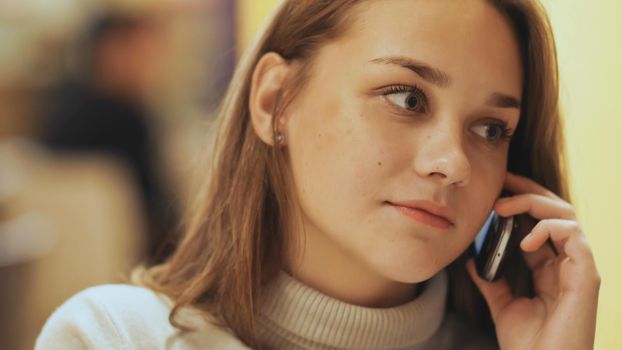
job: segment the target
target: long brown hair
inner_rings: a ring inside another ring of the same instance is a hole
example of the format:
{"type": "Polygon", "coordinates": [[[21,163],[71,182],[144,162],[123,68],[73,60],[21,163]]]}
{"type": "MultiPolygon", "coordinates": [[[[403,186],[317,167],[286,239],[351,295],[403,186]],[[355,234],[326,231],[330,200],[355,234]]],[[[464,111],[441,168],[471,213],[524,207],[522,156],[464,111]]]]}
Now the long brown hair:
{"type": "MultiPolygon", "coordinates": [[[[268,52],[276,52],[287,60],[299,62],[299,68],[285,84],[273,117],[273,124],[305,83],[314,54],[321,45],[344,34],[357,6],[367,0],[286,0],[281,3],[257,40],[246,53],[239,64],[221,108],[211,158],[211,166],[204,169],[205,179],[194,206],[183,238],[175,252],[167,262],[147,269],[136,269],[133,280],[168,296],[176,303],[169,317],[173,325],[185,328],[175,320],[179,310],[186,306],[196,307],[231,329],[236,336],[251,347],[262,348],[256,334],[256,318],[261,287],[274,278],[285,265],[285,258],[296,237],[286,235],[294,213],[288,209],[295,200],[288,188],[291,181],[287,166],[286,148],[272,147],[261,141],[252,128],[248,107],[252,73],[259,59],[268,52]]],[[[510,171],[530,177],[568,200],[564,167],[562,129],[558,104],[558,77],[555,47],[549,22],[544,10],[537,0],[487,0],[511,23],[520,46],[524,70],[524,84],[520,123],[510,147],[508,167],[510,171]]],[[[494,337],[494,332],[486,305],[464,269],[465,254],[450,265],[449,309],[474,322],[494,337]]],[[[526,295],[531,293],[529,272],[524,267],[517,280],[511,281],[516,293],[526,295]]]]}

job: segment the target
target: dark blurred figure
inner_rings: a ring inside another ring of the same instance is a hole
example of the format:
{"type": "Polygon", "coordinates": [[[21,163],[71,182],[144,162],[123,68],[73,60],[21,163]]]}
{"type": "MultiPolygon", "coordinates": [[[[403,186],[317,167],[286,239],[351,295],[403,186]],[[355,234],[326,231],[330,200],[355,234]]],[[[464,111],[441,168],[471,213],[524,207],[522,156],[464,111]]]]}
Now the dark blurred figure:
{"type": "Polygon", "coordinates": [[[173,196],[167,191],[161,178],[162,171],[157,145],[154,139],[153,120],[143,102],[147,90],[158,67],[158,59],[163,55],[161,43],[161,29],[153,19],[114,14],[105,14],[93,22],[80,43],[79,74],[69,74],[50,95],[42,122],[41,138],[44,144],[55,151],[69,153],[102,153],[115,156],[126,162],[135,175],[138,188],[142,195],[148,226],[148,237],[147,258],[150,263],[161,262],[172,252],[177,213],[173,205],[173,196]]]}

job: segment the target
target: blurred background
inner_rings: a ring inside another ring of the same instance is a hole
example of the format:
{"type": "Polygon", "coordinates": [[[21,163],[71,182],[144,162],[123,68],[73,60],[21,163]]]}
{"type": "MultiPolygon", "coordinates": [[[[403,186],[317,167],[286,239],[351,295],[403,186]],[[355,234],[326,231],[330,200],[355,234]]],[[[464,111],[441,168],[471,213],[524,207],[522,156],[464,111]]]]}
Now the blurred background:
{"type": "MultiPolygon", "coordinates": [[[[91,285],[121,282],[134,264],[161,261],[169,254],[178,234],[177,226],[190,192],[189,173],[203,151],[208,129],[240,53],[247,46],[278,0],[0,0],[0,349],[32,349],[35,338],[49,314],[68,297],[91,285]]],[[[622,347],[622,335],[616,322],[622,317],[622,275],[617,268],[621,266],[622,224],[618,219],[622,214],[622,186],[616,181],[622,177],[622,23],[616,19],[622,14],[622,1],[602,0],[596,4],[580,0],[542,0],[550,14],[557,40],[569,155],[569,169],[573,198],[582,224],[591,243],[602,277],[596,349],[616,349],[622,347]]]]}

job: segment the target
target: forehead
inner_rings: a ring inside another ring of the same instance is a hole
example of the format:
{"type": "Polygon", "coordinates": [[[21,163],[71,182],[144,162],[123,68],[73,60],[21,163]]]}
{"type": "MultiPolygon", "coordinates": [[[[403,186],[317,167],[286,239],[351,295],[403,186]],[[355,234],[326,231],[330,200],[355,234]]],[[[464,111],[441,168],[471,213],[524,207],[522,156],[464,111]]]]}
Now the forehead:
{"type": "Polygon", "coordinates": [[[520,95],[522,83],[522,68],[518,43],[509,22],[491,5],[486,0],[369,0],[360,4],[352,15],[352,22],[347,33],[339,41],[338,45],[347,45],[349,49],[343,51],[354,60],[372,60],[380,57],[393,56],[411,57],[429,64],[445,72],[457,81],[477,81],[483,84],[495,84],[497,88],[520,95]]]}

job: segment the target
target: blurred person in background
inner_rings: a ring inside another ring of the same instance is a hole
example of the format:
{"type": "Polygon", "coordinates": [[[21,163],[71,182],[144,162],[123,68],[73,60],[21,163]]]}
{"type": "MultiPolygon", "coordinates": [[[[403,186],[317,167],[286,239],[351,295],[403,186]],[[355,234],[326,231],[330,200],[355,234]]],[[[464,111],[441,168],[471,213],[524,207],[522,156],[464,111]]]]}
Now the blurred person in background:
{"type": "Polygon", "coordinates": [[[147,259],[152,262],[162,261],[170,252],[174,243],[173,234],[177,217],[172,194],[167,187],[162,175],[163,171],[155,130],[154,119],[145,103],[146,94],[161,68],[160,61],[165,52],[162,28],[155,17],[110,13],[101,14],[91,23],[79,42],[76,60],[76,70],[67,75],[49,96],[41,124],[40,136],[43,143],[52,150],[64,153],[101,153],[116,157],[127,164],[135,177],[137,188],[143,200],[148,227],[147,259]]]}

